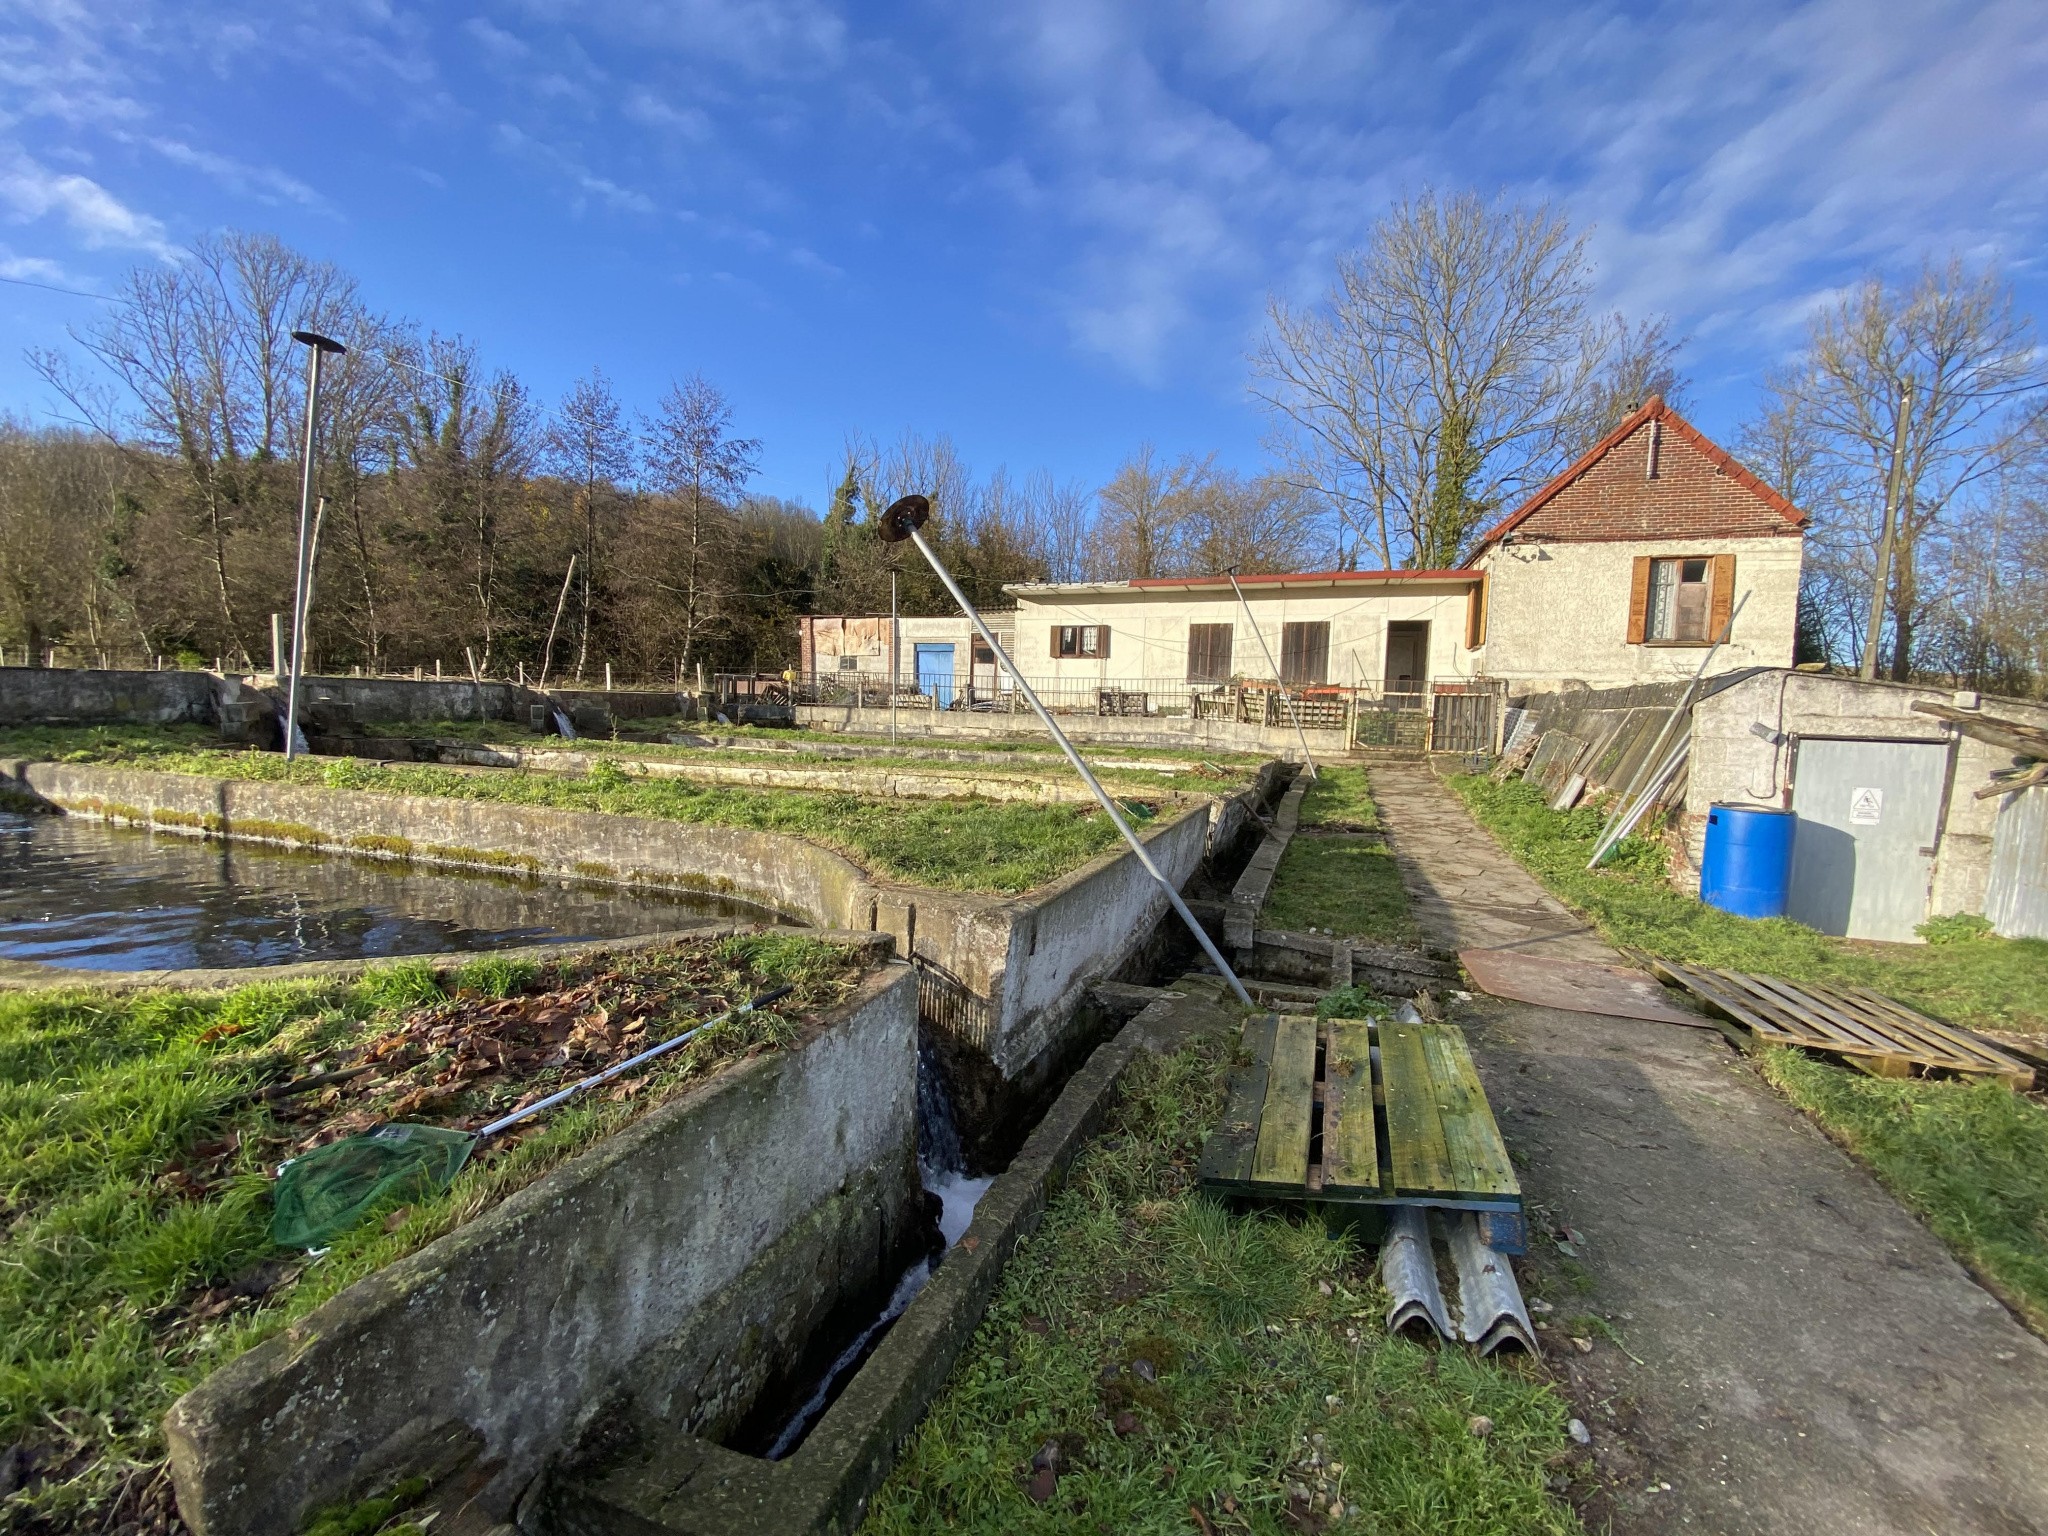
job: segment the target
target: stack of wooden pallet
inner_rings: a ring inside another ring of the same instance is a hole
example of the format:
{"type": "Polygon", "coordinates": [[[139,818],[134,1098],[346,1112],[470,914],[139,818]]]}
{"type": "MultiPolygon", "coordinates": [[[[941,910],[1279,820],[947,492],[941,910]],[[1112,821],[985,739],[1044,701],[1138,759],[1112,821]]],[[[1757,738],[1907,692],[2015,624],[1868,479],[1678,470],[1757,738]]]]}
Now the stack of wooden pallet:
{"type": "Polygon", "coordinates": [[[1387,1210],[1405,1205],[1475,1211],[1487,1245],[1508,1253],[1524,1252],[1526,1240],[1519,1184],[1461,1032],[1451,1025],[1266,1015],[1245,1024],[1241,1064],[1233,1075],[1224,1119],[1205,1147],[1198,1175],[1203,1186],[1227,1196],[1325,1203],[1359,1208],[1375,1236],[1387,1210]]]}

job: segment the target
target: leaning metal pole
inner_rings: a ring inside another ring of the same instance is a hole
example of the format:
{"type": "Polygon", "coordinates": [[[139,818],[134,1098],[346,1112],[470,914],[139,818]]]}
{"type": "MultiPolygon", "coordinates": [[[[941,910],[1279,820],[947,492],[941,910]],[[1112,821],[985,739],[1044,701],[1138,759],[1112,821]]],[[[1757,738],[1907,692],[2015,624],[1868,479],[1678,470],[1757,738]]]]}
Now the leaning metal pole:
{"type": "Polygon", "coordinates": [[[912,494],[892,503],[880,519],[879,532],[887,542],[911,541],[926,560],[1092,792],[1147,873],[1153,879],[1196,941],[1245,1007],[1256,1006],[1242,982],[1171,883],[1158,868],[1114,801],[1096,778],[939,558],[917,531],[929,517],[929,503],[926,497],[912,494]]]}
{"type": "Polygon", "coordinates": [[[298,523],[293,635],[288,686],[284,752],[288,761],[295,757],[298,738],[298,696],[304,660],[313,495],[316,467],[317,410],[323,358],[327,352],[344,353],[344,346],[312,330],[296,330],[291,338],[309,347],[309,368],[302,459],[301,509],[298,523]]]}
{"type": "Polygon", "coordinates": [[[1281,677],[1280,669],[1260,628],[1250,609],[1233,570],[1226,573],[1249,625],[1258,642],[1279,687],[1302,748],[1310,780],[1320,777],[1305,737],[1298,710],[1290,693],[1281,677]]]}

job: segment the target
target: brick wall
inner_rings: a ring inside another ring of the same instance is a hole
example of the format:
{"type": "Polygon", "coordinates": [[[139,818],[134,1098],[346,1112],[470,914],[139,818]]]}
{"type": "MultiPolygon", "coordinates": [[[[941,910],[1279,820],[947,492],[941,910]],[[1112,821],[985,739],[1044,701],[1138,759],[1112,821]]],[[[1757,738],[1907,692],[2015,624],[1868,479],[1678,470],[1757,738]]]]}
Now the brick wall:
{"type": "Polygon", "coordinates": [[[1517,526],[1509,536],[1517,540],[1615,540],[1797,537],[1799,530],[1747,472],[1675,416],[1645,420],[1517,526]],[[1656,477],[1646,475],[1653,433],[1658,435],[1656,477]]]}

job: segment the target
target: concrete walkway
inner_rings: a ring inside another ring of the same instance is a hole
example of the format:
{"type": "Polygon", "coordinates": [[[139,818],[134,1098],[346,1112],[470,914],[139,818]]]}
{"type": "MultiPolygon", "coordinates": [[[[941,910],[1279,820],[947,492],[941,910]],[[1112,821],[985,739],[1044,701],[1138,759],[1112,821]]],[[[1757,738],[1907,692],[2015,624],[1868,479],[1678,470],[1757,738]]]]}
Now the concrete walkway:
{"type": "MultiPolygon", "coordinates": [[[[1453,1014],[1465,1026],[1533,1208],[1528,1289],[1556,1307],[1547,1333],[1551,1361],[1565,1370],[1611,1494],[1588,1512],[1620,1533],[1675,1531],[1796,1536],[2007,1536],[2048,1531],[2048,1349],[1967,1276],[1935,1237],[1763,1082],[1716,1033],[1560,1011],[1479,997],[1453,1014]],[[1564,1342],[1566,1330],[1595,1340],[1588,1356],[1564,1342]],[[1550,1238],[1562,1228],[1574,1234],[1568,1256],[1550,1238]]],[[[1605,945],[1546,895],[1421,764],[1375,765],[1371,783],[1426,939],[1444,945],[1492,944],[1574,959],[1613,960],[1605,945]]]]}

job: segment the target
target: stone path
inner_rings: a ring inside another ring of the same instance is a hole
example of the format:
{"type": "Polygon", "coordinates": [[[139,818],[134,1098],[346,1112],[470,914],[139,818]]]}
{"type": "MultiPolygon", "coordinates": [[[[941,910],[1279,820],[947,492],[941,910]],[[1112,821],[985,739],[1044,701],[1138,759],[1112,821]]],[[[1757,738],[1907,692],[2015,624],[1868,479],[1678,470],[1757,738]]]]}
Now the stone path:
{"type": "MultiPolygon", "coordinates": [[[[1569,1257],[1539,1234],[1524,1274],[1529,1290],[1554,1304],[1553,1323],[1590,1315],[1594,1352],[1584,1356],[1548,1332],[1613,1491],[1612,1528],[1618,1533],[1704,1532],[1724,1536],[2007,1536],[2048,1531],[2048,1349],[1970,1278],[1936,1239],[1711,1032],[1540,1008],[1481,997],[1458,1010],[1541,1228],[1570,1227],[1583,1241],[1569,1257]]],[[[1497,944],[1565,958],[1612,960],[1606,945],[1538,888],[1422,764],[1375,765],[1371,782],[1426,939],[1443,945],[1497,944]]]]}

